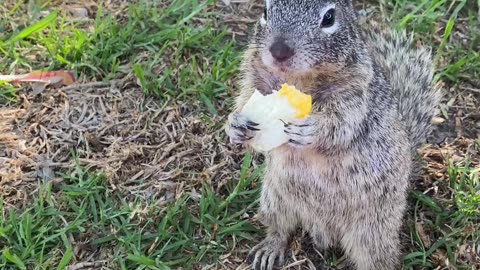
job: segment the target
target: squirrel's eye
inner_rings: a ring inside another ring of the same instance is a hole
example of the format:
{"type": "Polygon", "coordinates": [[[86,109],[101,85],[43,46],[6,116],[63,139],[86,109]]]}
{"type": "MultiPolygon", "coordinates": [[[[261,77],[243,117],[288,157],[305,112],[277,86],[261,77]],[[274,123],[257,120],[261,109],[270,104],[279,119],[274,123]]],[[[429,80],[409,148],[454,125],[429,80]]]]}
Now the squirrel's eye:
{"type": "Polygon", "coordinates": [[[322,27],[332,27],[335,22],[335,10],[333,9],[331,9],[327,11],[323,17],[321,24],[322,27]]]}
{"type": "Polygon", "coordinates": [[[264,14],[263,12],[264,18],[266,21],[267,19],[267,9],[265,6],[264,10],[264,14]]]}

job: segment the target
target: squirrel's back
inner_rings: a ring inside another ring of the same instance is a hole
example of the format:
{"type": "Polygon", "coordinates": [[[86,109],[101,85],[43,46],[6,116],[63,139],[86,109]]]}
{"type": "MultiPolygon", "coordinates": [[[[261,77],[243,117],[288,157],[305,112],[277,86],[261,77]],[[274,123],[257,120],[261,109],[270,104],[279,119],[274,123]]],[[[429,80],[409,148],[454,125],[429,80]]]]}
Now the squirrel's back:
{"type": "Polygon", "coordinates": [[[397,31],[381,27],[379,24],[371,23],[367,25],[363,25],[362,35],[369,48],[372,59],[384,70],[386,78],[390,83],[393,94],[398,99],[398,111],[405,124],[408,133],[413,146],[416,148],[425,142],[431,126],[431,121],[441,97],[439,90],[434,87],[432,83],[433,73],[433,63],[430,50],[423,47],[415,47],[413,43],[413,38],[406,35],[405,31],[397,31]]]}

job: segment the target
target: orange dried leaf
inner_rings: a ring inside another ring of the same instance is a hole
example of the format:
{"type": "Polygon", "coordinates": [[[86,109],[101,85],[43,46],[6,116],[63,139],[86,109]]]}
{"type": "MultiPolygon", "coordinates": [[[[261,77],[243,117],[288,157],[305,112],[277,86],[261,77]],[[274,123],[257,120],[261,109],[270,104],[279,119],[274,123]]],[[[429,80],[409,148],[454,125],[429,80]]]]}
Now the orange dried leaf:
{"type": "Polygon", "coordinates": [[[72,85],[75,81],[73,72],[69,71],[46,71],[48,72],[40,71],[35,71],[30,73],[21,75],[6,75],[4,76],[0,75],[0,80],[5,81],[17,83],[26,82],[38,82],[48,84],[61,84],[65,86],[72,85]]]}
{"type": "Polygon", "coordinates": [[[75,81],[73,72],[67,71],[52,71],[48,72],[33,72],[28,74],[19,80],[21,82],[38,82],[53,83],[62,82],[62,84],[67,86],[73,84],[75,81]]]}

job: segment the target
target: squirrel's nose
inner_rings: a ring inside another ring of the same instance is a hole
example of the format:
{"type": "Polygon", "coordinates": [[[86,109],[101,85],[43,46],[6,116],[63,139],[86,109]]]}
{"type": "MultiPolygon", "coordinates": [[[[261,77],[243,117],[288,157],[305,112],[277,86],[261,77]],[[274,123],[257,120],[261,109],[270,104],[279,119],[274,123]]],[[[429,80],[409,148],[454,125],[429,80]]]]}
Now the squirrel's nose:
{"type": "Polygon", "coordinates": [[[274,42],[269,49],[272,55],[277,61],[282,62],[286,61],[294,55],[294,50],[286,44],[284,40],[283,39],[279,39],[274,42]]]}

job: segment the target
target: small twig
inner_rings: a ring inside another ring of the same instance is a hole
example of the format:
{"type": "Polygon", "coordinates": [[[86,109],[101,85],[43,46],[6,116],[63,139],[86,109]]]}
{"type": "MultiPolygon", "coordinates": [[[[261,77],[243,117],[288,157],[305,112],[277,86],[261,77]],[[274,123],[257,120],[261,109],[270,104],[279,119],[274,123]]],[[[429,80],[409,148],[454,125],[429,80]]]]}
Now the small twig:
{"type": "Polygon", "coordinates": [[[58,90],[64,91],[76,89],[81,88],[90,88],[101,87],[105,87],[109,86],[115,82],[113,81],[109,82],[92,82],[81,84],[75,84],[63,87],[58,90]]]}
{"type": "Polygon", "coordinates": [[[66,270],[76,270],[83,269],[89,267],[97,267],[107,262],[104,260],[102,261],[88,262],[84,262],[69,266],[68,266],[66,270]]]}
{"type": "Polygon", "coordinates": [[[462,109],[458,110],[455,119],[455,129],[457,136],[457,138],[459,138],[463,136],[463,131],[461,118],[462,116],[462,109]]]}
{"type": "MultiPolygon", "coordinates": [[[[71,233],[67,233],[69,239],[72,244],[75,244],[76,242],[72,234],[71,233]]],[[[60,215],[61,216],[59,216],[61,220],[62,220],[66,227],[68,227],[69,224],[68,223],[64,217],[60,215]]]]}
{"type": "Polygon", "coordinates": [[[298,266],[303,264],[308,261],[306,260],[308,259],[301,259],[303,260],[299,260],[292,263],[282,268],[283,269],[287,269],[291,267],[298,266]]]}
{"type": "Polygon", "coordinates": [[[461,89],[477,93],[480,93],[480,89],[477,89],[469,87],[461,87],[461,89]]]}

